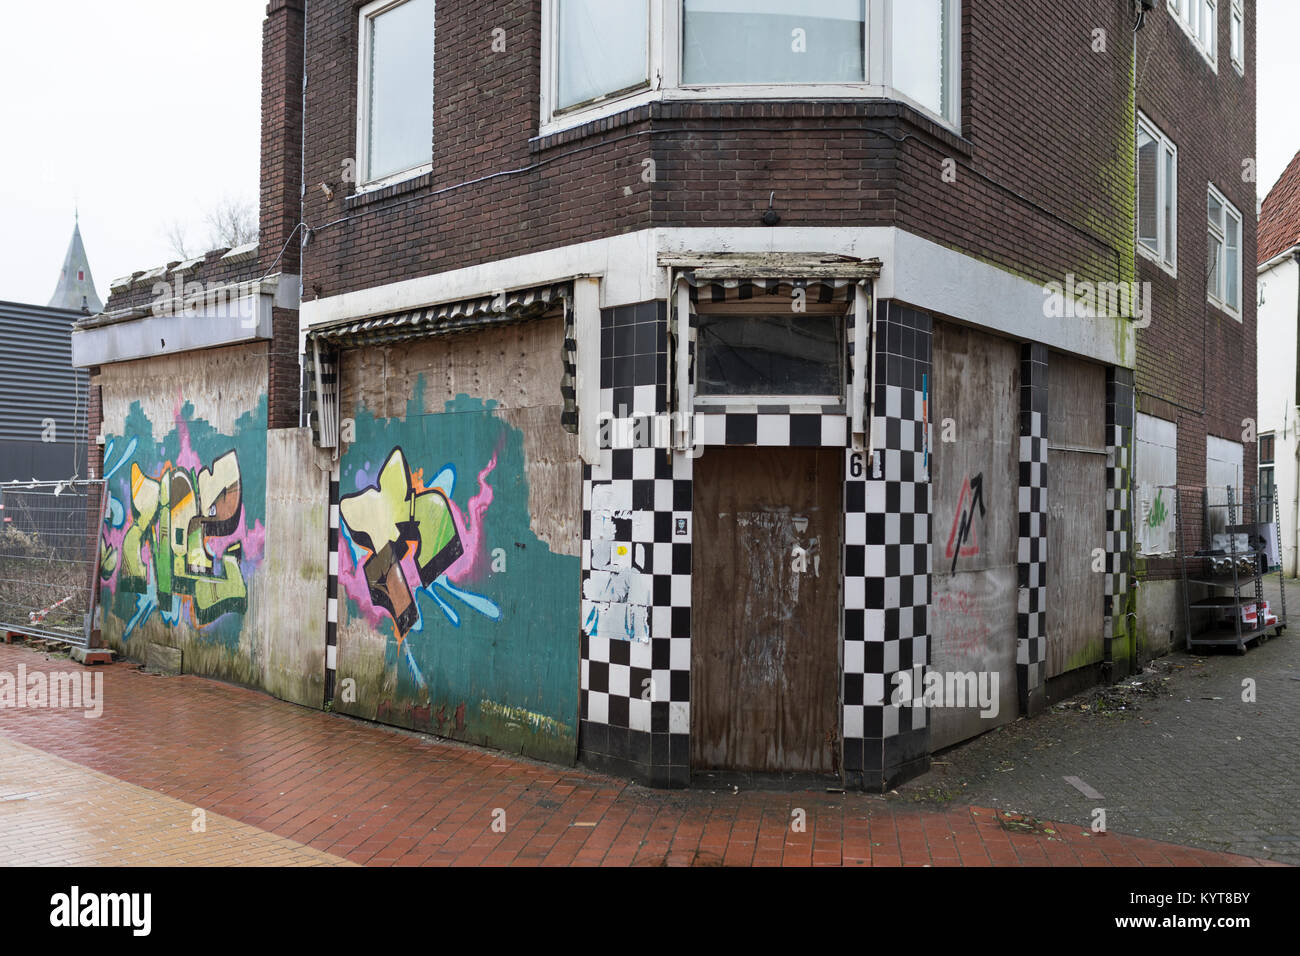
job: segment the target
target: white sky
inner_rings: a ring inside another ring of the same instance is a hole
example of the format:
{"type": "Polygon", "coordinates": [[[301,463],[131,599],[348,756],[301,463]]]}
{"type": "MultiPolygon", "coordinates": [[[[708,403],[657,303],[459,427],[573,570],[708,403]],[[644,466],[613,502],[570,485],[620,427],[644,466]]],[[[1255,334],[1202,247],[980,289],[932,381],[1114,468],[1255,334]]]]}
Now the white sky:
{"type": "MultiPolygon", "coordinates": [[[[260,43],[266,0],[226,0],[202,4],[180,0],[48,0],[42,3],[6,3],[0,41],[0,299],[44,304],[53,293],[72,230],[74,205],[80,206],[82,232],[99,293],[106,300],[112,279],[176,258],[162,232],[172,219],[186,224],[191,251],[208,248],[203,211],[224,197],[257,203],[260,138],[260,43]]],[[[1258,131],[1259,195],[1264,195],[1300,148],[1300,109],[1295,102],[1294,65],[1300,42],[1300,4],[1292,0],[1258,0],[1258,131]]]]}

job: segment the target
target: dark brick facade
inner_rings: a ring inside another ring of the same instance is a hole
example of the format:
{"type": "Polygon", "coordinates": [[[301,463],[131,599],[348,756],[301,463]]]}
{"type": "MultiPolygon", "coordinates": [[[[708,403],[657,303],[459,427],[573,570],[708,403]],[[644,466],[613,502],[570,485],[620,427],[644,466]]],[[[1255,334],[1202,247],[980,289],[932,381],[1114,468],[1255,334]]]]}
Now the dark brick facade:
{"type": "MultiPolygon", "coordinates": [[[[1242,443],[1245,420],[1256,416],[1256,183],[1243,178],[1243,163],[1253,160],[1255,144],[1255,2],[1245,3],[1246,32],[1245,74],[1239,75],[1229,58],[1228,1],[1220,2],[1218,76],[1161,2],[1139,37],[1138,107],[1174,142],[1178,151],[1178,279],[1147,259],[1139,256],[1139,278],[1153,285],[1152,325],[1138,333],[1136,391],[1138,411],[1178,423],[1178,484],[1204,484],[1207,434],[1242,443]],[[1206,220],[1207,185],[1211,182],[1238,209],[1243,219],[1242,251],[1241,322],[1208,302],[1206,294],[1208,251],[1206,220]]],[[[1244,487],[1254,489],[1256,482],[1257,446],[1251,440],[1244,448],[1244,487]]],[[[1152,561],[1147,564],[1151,577],[1168,577],[1176,573],[1177,563],[1152,561]]],[[[1200,527],[1192,527],[1187,543],[1200,546],[1200,527]]]]}
{"type": "Polygon", "coordinates": [[[566,244],[656,226],[756,226],[773,190],[783,226],[895,225],[1038,280],[1059,279],[1065,271],[1096,279],[1127,278],[1132,262],[1131,6],[1118,0],[1094,0],[1066,5],[966,1],[963,5],[963,137],[955,136],[908,107],[883,101],[658,103],[539,140],[540,6],[539,0],[442,0],[437,9],[433,171],[419,180],[358,198],[343,177],[356,148],[358,2],[322,0],[308,9],[304,219],[315,231],[304,261],[304,299],[323,297],[566,244]],[[1107,31],[1107,52],[1093,52],[1093,27],[1107,31]],[[493,29],[506,30],[506,52],[492,53],[493,29]],[[655,160],[655,182],[641,181],[647,158],[655,160]],[[956,161],[956,182],[944,181],[946,159],[956,161]]]}

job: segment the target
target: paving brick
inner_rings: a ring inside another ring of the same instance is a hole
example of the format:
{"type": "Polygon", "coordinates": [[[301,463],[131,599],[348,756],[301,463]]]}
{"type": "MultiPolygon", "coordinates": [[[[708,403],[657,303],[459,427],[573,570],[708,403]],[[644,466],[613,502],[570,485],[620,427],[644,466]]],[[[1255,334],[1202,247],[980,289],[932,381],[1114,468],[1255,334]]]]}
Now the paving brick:
{"type": "MultiPolygon", "coordinates": [[[[656,791],[584,771],[569,771],[297,707],[245,689],[191,676],[156,679],[122,662],[105,667],[105,705],[90,734],[79,711],[0,709],[0,863],[304,864],[705,866],[730,865],[1257,865],[1257,860],[1112,833],[1100,840],[1079,825],[1049,824],[1053,832],[1008,833],[994,808],[909,806],[864,793],[656,791]],[[199,806],[207,812],[207,834],[189,834],[191,810],[199,806]],[[90,816],[104,825],[89,828],[72,839],[67,820],[90,816]],[[806,810],[807,831],[797,834],[788,827],[794,808],[806,810]],[[507,808],[507,832],[492,832],[493,809],[507,808]],[[40,799],[4,800],[40,789],[40,799]]],[[[65,666],[20,647],[0,647],[0,672],[65,666]]]]}

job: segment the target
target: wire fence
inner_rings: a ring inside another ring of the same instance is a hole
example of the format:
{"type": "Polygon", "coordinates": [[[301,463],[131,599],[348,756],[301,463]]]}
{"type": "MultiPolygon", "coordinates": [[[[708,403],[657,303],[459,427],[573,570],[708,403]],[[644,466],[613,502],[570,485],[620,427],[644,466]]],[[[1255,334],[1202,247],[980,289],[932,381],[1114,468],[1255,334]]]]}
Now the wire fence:
{"type": "Polygon", "coordinates": [[[0,630],[85,646],[89,643],[97,591],[100,527],[103,513],[105,482],[75,480],[62,482],[0,483],[0,630]]]}

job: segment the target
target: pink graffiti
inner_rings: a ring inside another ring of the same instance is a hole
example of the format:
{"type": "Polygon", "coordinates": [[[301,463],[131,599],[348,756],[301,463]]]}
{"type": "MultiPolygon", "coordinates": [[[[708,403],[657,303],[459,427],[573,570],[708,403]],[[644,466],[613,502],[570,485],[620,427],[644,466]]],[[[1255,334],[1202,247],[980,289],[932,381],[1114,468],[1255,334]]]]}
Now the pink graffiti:
{"type": "Polygon", "coordinates": [[[180,444],[180,451],[177,457],[176,464],[192,473],[197,473],[202,467],[201,460],[192,447],[187,423],[184,418],[183,411],[184,400],[178,390],[177,402],[174,408],[174,420],[180,444]]]}
{"type": "Polygon", "coordinates": [[[494,498],[493,490],[486,480],[497,465],[497,453],[494,453],[490,461],[478,475],[479,492],[466,503],[472,525],[468,523],[465,516],[455,504],[451,502],[453,518],[465,552],[446,572],[448,579],[457,584],[476,582],[484,579],[487,569],[486,539],[483,530],[483,518],[494,498]]]}
{"type": "Polygon", "coordinates": [[[371,600],[369,589],[364,573],[357,563],[353,560],[352,547],[341,540],[338,552],[339,580],[347,597],[356,603],[362,614],[372,627],[376,627],[388,615],[385,609],[376,607],[371,600]]]}
{"type": "Polygon", "coordinates": [[[260,564],[265,550],[265,529],[260,521],[255,521],[253,528],[247,527],[245,511],[241,504],[238,528],[231,535],[206,538],[206,544],[214,565],[220,565],[225,552],[231,544],[238,543],[241,547],[240,561],[241,567],[246,573],[254,567],[260,564]]]}

